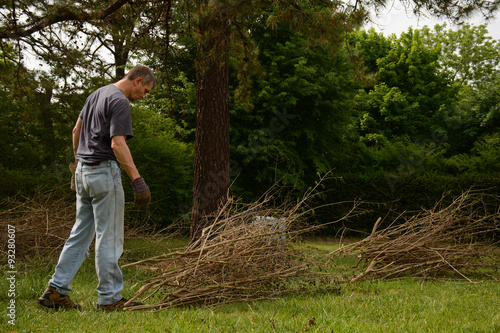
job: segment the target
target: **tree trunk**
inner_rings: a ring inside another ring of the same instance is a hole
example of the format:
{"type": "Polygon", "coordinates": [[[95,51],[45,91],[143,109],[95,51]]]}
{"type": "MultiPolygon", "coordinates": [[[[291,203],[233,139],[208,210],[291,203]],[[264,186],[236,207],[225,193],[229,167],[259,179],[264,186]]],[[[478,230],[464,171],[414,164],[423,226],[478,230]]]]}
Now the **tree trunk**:
{"type": "Polygon", "coordinates": [[[122,79],[125,75],[126,68],[125,67],[127,63],[128,59],[129,51],[125,44],[125,40],[120,39],[118,36],[113,36],[113,42],[114,50],[113,54],[115,62],[115,67],[116,71],[115,76],[115,80],[118,81],[122,79]]]}
{"type": "Polygon", "coordinates": [[[230,180],[229,173],[229,84],[228,47],[230,36],[230,24],[224,9],[219,9],[217,13],[207,14],[199,22],[199,34],[208,38],[200,37],[197,52],[196,103],[196,131],[194,165],[193,201],[190,237],[191,243],[199,238],[206,223],[206,217],[215,212],[226,202],[229,189],[230,180]]]}

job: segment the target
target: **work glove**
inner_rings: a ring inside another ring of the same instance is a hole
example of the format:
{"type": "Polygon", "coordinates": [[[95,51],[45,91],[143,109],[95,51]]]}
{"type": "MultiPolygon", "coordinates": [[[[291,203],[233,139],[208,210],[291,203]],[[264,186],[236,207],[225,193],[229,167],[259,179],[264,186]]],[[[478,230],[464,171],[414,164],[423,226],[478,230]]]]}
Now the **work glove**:
{"type": "Polygon", "coordinates": [[[145,206],[149,204],[151,199],[151,195],[150,191],[143,178],[141,176],[133,181],[132,182],[132,186],[134,190],[134,204],[135,206],[140,207],[145,206]]]}
{"type": "Polygon", "coordinates": [[[69,163],[69,168],[72,174],[71,179],[71,186],[70,184],[71,190],[76,191],[75,180],[75,174],[77,167],[77,163],[71,163],[70,165],[69,163]]]}

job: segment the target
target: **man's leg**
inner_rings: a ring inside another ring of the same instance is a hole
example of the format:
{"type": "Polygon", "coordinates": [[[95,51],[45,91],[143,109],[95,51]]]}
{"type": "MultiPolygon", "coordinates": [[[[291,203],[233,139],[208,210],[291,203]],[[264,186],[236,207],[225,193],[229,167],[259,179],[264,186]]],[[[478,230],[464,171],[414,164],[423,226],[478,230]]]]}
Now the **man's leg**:
{"type": "Polygon", "coordinates": [[[123,251],[124,233],[124,212],[125,198],[121,180],[121,172],[117,162],[111,161],[106,164],[107,172],[107,181],[109,191],[106,195],[94,200],[93,204],[95,220],[96,236],[96,269],[99,281],[97,289],[99,305],[109,305],[122,300],[121,292],[123,288],[123,279],[121,270],[118,264],[118,261],[123,251]]]}
{"type": "Polygon", "coordinates": [[[72,289],[70,283],[76,274],[83,261],[88,254],[88,250],[94,236],[95,232],[91,199],[85,189],[82,179],[82,173],[80,163],[74,176],[77,193],[76,198],[76,220],[69,237],[64,246],[55,269],[55,272],[49,282],[49,287],[39,300],[40,304],[50,307],[73,307],[77,306],[66,296],[72,289]]]}
{"type": "Polygon", "coordinates": [[[62,294],[66,294],[72,289],[70,283],[76,274],[83,261],[88,255],[88,250],[94,236],[94,219],[91,202],[92,200],[87,192],[86,187],[83,181],[82,167],[80,162],[75,175],[75,183],[77,192],[76,207],[76,221],[69,237],[64,246],[59,258],[54,274],[48,284],[55,287],[58,292],[62,294]]]}

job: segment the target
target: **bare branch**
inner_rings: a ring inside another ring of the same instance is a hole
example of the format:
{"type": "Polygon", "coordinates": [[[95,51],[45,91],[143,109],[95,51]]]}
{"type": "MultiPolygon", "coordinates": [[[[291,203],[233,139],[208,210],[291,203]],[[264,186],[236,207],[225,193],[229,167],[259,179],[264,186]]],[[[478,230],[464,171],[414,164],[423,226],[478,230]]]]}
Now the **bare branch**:
{"type": "Polygon", "coordinates": [[[99,11],[89,13],[84,11],[78,12],[74,9],[67,7],[61,7],[45,16],[35,19],[33,23],[26,24],[18,27],[15,20],[11,31],[8,27],[4,27],[0,33],[0,39],[17,39],[29,36],[43,29],[58,23],[72,21],[82,21],[103,20],[129,2],[129,0],[117,0],[117,1],[104,10],[97,10],[99,11]]]}

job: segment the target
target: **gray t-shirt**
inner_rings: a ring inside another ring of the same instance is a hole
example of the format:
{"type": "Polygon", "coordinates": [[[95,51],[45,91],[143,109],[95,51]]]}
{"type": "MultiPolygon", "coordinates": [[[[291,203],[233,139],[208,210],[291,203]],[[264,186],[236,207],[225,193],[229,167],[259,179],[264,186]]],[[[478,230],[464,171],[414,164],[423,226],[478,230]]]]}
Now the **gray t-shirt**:
{"type": "Polygon", "coordinates": [[[114,135],[123,135],[128,139],[133,137],[130,103],[121,89],[112,84],[100,88],[94,92],[88,97],[82,110],[79,116],[82,120],[82,126],[77,153],[77,159],[84,163],[93,163],[106,160],[112,160],[116,161],[116,157],[111,147],[111,140],[114,135]]]}

